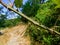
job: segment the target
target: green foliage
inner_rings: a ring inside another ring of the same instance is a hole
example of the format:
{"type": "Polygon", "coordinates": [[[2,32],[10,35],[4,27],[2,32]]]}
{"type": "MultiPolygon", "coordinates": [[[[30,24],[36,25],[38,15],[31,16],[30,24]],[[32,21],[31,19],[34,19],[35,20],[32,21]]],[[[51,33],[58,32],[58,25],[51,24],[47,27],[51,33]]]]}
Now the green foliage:
{"type": "Polygon", "coordinates": [[[32,17],[32,16],[35,16],[35,14],[37,13],[37,10],[39,9],[39,6],[38,3],[36,2],[37,0],[35,2],[32,2],[31,0],[27,1],[26,4],[22,6],[22,12],[27,15],[27,16],[32,17]],[[36,2],[36,4],[35,3],[36,2]]]}
{"type": "Polygon", "coordinates": [[[6,15],[2,15],[1,13],[0,18],[0,27],[5,27],[4,22],[5,24],[6,15]]]}
{"type": "Polygon", "coordinates": [[[24,5],[23,5],[22,9],[23,7],[22,12],[28,16],[33,16],[31,15],[32,13],[32,8],[30,4],[30,2],[28,2],[24,5]]]}
{"type": "MultiPolygon", "coordinates": [[[[31,17],[31,18],[34,17],[36,19],[36,21],[40,22],[42,24],[50,28],[53,28],[54,26],[59,26],[59,27],[55,28],[56,31],[60,32],[60,18],[58,18],[60,16],[60,3],[59,2],[60,2],[60,0],[53,0],[53,2],[51,0],[49,0],[47,2],[44,2],[44,0],[28,0],[25,5],[22,6],[22,12],[28,16],[31,17]],[[58,8],[56,10],[55,7],[57,5],[58,8]],[[57,24],[55,25],[55,23],[57,24]],[[56,22],[57,21],[57,23],[56,22]],[[42,3],[41,2],[42,2],[42,3]],[[54,3],[53,2],[54,2],[54,3]],[[58,19],[58,20],[57,20],[58,19]]],[[[36,25],[32,24],[29,27],[28,29],[27,32],[31,36],[31,40],[35,43],[36,40],[38,43],[42,43],[42,45],[60,45],[60,36],[57,35],[57,34],[51,32],[51,33],[48,31],[37,26],[36,25]]],[[[20,21],[20,18],[17,18],[17,19],[11,19],[11,20],[7,20],[7,19],[5,19],[4,15],[0,16],[0,27],[6,26],[5,27],[9,27],[10,26],[11,27],[11,26],[15,26],[15,25],[19,24],[20,21]]],[[[15,0],[14,4],[15,3],[15,5],[18,8],[21,7],[22,4],[22,0],[15,0]]],[[[28,21],[25,18],[21,17],[22,20],[24,21],[28,21]]],[[[0,9],[0,10],[2,10],[0,9]]],[[[40,44],[39,45],[40,45],[40,44]]]]}
{"type": "MultiPolygon", "coordinates": [[[[60,26],[60,18],[58,18],[60,16],[60,12],[59,14],[60,10],[59,9],[55,9],[56,4],[55,4],[50,0],[47,2],[39,5],[40,7],[38,10],[36,15],[35,16],[36,21],[37,21],[46,26],[50,28],[52,27],[53,29],[53,25],[54,26],[60,26]],[[56,20],[58,19],[58,21],[56,20]],[[56,25],[54,24],[56,23],[56,25]],[[57,24],[56,22],[57,21],[57,24]]],[[[44,29],[40,28],[39,28],[35,25],[31,24],[31,26],[29,26],[29,28],[27,32],[31,37],[32,42],[36,43],[34,42],[36,41],[40,43],[42,43],[42,45],[60,45],[59,42],[60,44],[59,40],[60,42],[60,36],[53,34],[52,34],[48,31],[44,29]]],[[[58,27],[54,29],[57,31],[60,32],[60,27],[58,27]]],[[[33,45],[35,45],[34,43],[33,45]]]]}
{"type": "Polygon", "coordinates": [[[51,45],[52,40],[51,37],[52,36],[49,36],[47,37],[43,36],[43,42],[47,44],[48,45],[48,44],[51,45]]]}
{"type": "Polygon", "coordinates": [[[23,0],[15,0],[14,2],[16,7],[19,7],[17,8],[21,7],[23,0]]]}
{"type": "Polygon", "coordinates": [[[58,26],[60,26],[60,20],[58,20],[56,24],[58,26]]]}
{"type": "Polygon", "coordinates": [[[34,4],[38,4],[42,1],[40,0],[27,0],[34,5],[34,4]]]}
{"type": "Polygon", "coordinates": [[[21,20],[20,19],[20,18],[13,19],[7,20],[5,17],[5,15],[2,15],[0,18],[0,28],[11,27],[19,24],[21,20]]]}
{"type": "Polygon", "coordinates": [[[46,2],[48,3],[41,4],[39,10],[37,11],[37,15],[35,16],[38,21],[46,26],[50,27],[53,26],[57,18],[56,14],[53,14],[56,12],[54,8],[56,6],[52,3],[50,2],[46,2]],[[52,10],[52,8],[53,8],[53,9],[52,10]],[[49,25],[48,26],[48,24],[49,24],[49,25]]]}
{"type": "Polygon", "coordinates": [[[35,42],[42,43],[42,45],[59,45],[60,41],[59,43],[60,37],[60,36],[56,35],[53,35],[48,31],[38,27],[35,25],[31,24],[28,29],[26,33],[30,35],[31,37],[32,42],[34,42],[34,43],[33,45],[36,43],[35,42]]]}
{"type": "MultiPolygon", "coordinates": [[[[36,13],[37,14],[37,11],[39,9],[39,6],[37,2],[38,2],[38,0],[36,0],[34,3],[33,0],[30,0],[26,2],[27,3],[22,6],[22,11],[24,14],[30,17],[34,17],[36,13]],[[36,1],[37,1],[37,2],[36,1]],[[35,3],[36,2],[36,3],[35,3]]],[[[21,19],[23,20],[23,22],[27,22],[28,20],[26,20],[25,18],[22,17],[21,19]]]]}
{"type": "Polygon", "coordinates": [[[60,8],[60,0],[51,0],[57,5],[56,8],[60,8]]]}
{"type": "Polygon", "coordinates": [[[54,16],[50,15],[52,16],[46,16],[46,17],[42,23],[46,26],[51,27],[52,25],[53,27],[55,23],[57,18],[58,17],[54,16]],[[49,24],[49,25],[48,26],[48,24],[49,24]]]}
{"type": "Polygon", "coordinates": [[[5,27],[9,27],[14,26],[20,23],[20,19],[17,18],[17,19],[6,20],[4,24],[5,24],[5,27]]]}

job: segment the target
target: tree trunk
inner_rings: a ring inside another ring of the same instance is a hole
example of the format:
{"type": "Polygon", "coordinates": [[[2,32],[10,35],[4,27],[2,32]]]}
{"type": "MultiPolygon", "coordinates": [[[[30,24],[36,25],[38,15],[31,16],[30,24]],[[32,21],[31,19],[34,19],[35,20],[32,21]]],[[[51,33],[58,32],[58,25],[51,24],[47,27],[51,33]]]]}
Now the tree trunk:
{"type": "Polygon", "coordinates": [[[21,12],[19,12],[9,6],[8,6],[2,2],[0,1],[1,4],[5,7],[16,13],[21,16],[25,18],[34,24],[38,26],[43,28],[44,29],[49,30],[47,31],[53,32],[59,35],[60,35],[60,33],[47,27],[43,25],[41,25],[37,22],[27,16],[21,12]]]}

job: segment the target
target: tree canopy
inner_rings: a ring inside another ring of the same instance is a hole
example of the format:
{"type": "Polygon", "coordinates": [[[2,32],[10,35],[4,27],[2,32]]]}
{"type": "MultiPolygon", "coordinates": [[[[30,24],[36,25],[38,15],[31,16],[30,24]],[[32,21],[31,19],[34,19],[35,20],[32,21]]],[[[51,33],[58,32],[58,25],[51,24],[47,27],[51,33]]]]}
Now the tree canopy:
{"type": "MultiPolygon", "coordinates": [[[[60,45],[60,35],[59,37],[60,33],[60,0],[26,0],[28,1],[24,4],[23,5],[24,0],[14,0],[13,5],[11,5],[15,7],[12,7],[7,5],[1,0],[0,1],[0,3],[5,7],[11,12],[16,14],[17,12],[17,15],[20,15],[16,17],[18,18],[10,19],[11,20],[7,19],[7,18],[6,14],[10,12],[5,13],[7,12],[4,12],[5,14],[6,15],[0,14],[0,27],[5,27],[14,26],[18,24],[20,23],[18,22],[23,22],[24,24],[24,21],[28,23],[30,25],[27,30],[26,33],[29,34],[30,38],[31,36],[32,45],[36,45],[37,42],[39,43],[37,45],[41,45],[39,44],[44,45],[60,45]],[[16,8],[18,9],[15,9],[16,8]]],[[[0,7],[0,13],[4,11],[1,10],[4,8],[0,7]]]]}

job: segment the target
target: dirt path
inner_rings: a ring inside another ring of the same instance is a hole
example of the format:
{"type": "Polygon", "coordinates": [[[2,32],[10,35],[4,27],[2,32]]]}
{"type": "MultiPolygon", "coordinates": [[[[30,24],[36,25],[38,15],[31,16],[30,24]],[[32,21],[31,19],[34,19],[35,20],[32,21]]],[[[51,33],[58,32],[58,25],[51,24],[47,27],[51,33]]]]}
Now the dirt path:
{"type": "Polygon", "coordinates": [[[16,26],[11,28],[5,29],[5,31],[2,31],[5,33],[1,36],[0,37],[0,45],[30,45],[30,40],[29,36],[25,37],[27,36],[24,36],[24,34],[28,26],[26,25],[21,24],[21,25],[16,26]]]}

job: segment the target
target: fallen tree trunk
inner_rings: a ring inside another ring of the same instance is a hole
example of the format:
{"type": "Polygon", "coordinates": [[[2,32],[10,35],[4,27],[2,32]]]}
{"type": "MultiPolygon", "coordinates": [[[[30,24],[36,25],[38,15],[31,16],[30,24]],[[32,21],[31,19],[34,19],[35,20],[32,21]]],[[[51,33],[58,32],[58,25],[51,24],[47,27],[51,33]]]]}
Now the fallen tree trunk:
{"type": "Polygon", "coordinates": [[[27,16],[21,12],[19,12],[9,6],[8,6],[2,2],[0,1],[1,4],[5,7],[12,11],[25,18],[34,24],[47,30],[55,33],[59,35],[60,35],[60,33],[54,30],[47,27],[43,25],[41,25],[37,22],[27,16]]]}

